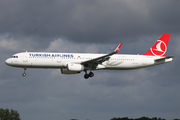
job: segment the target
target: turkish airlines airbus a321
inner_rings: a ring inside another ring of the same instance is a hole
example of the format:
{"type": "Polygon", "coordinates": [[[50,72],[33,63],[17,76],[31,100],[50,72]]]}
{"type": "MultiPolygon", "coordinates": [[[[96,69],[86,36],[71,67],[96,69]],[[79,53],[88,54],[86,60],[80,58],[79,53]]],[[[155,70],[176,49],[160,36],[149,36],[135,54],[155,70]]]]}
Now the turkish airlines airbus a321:
{"type": "Polygon", "coordinates": [[[162,64],[173,61],[173,56],[171,56],[165,57],[166,52],[170,35],[169,33],[164,33],[149,50],[149,51],[142,55],[117,54],[116,54],[119,50],[122,44],[122,43],[118,45],[118,47],[112,52],[108,54],[92,54],[86,53],[88,54],[82,53],[53,53],[31,52],[24,52],[15,54],[10,58],[5,61],[6,64],[13,67],[19,67],[24,69],[24,73],[21,75],[26,76],[26,69],[29,68],[43,68],[60,69],[62,74],[76,74],[85,71],[85,73],[84,78],[87,79],[94,76],[93,70],[125,70],[143,68],[156,65],[162,64]],[[91,71],[88,74],[87,71],[91,71]]]}

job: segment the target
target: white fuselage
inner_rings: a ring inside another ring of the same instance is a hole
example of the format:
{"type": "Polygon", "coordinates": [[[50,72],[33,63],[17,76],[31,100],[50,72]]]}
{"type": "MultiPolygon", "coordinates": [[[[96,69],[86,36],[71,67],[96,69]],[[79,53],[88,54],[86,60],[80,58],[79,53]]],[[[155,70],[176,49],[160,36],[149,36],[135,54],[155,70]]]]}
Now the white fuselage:
{"type": "MultiPolygon", "coordinates": [[[[85,54],[79,53],[52,53],[32,52],[24,52],[22,53],[18,53],[14,55],[10,58],[6,60],[6,64],[7,64],[14,67],[29,68],[53,68],[58,69],[67,68],[67,65],[70,63],[80,64],[81,62],[96,58],[102,56],[106,54],[91,54],[83,53],[85,54]]],[[[172,58],[167,59],[162,61],[155,62],[156,59],[160,59],[161,57],[156,56],[136,55],[116,54],[117,55],[112,55],[108,60],[103,62],[100,64],[95,68],[93,70],[103,69],[120,70],[133,69],[142,68],[159,64],[161,64],[172,61],[172,58]]]]}

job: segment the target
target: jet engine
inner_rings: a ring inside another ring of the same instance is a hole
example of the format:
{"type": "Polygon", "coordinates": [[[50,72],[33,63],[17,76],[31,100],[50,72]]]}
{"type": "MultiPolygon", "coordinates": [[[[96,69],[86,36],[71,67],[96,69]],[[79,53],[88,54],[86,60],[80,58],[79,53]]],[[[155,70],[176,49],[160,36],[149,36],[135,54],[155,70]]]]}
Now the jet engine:
{"type": "Polygon", "coordinates": [[[74,71],[79,72],[84,70],[84,66],[80,64],[76,64],[70,63],[67,65],[67,69],[70,71],[74,71]]]}

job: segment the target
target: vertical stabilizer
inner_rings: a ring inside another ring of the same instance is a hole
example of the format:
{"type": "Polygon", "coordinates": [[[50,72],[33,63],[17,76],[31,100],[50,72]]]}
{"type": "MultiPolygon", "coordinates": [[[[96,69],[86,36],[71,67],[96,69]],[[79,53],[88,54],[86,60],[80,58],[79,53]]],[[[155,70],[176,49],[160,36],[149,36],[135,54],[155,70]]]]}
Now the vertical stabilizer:
{"type": "Polygon", "coordinates": [[[165,57],[165,56],[167,49],[170,36],[170,34],[168,33],[164,33],[156,42],[149,50],[150,51],[148,51],[144,54],[142,55],[154,56],[158,56],[165,57]]]}

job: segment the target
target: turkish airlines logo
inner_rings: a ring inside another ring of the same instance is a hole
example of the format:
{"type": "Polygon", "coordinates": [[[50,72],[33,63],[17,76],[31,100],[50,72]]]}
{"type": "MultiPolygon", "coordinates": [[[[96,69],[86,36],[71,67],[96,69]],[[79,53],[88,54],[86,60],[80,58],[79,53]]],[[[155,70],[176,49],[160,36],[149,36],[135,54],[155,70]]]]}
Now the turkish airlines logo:
{"type": "Polygon", "coordinates": [[[156,56],[163,56],[166,52],[167,48],[166,44],[162,41],[161,40],[157,40],[157,41],[153,47],[151,49],[152,54],[156,56]]]}

